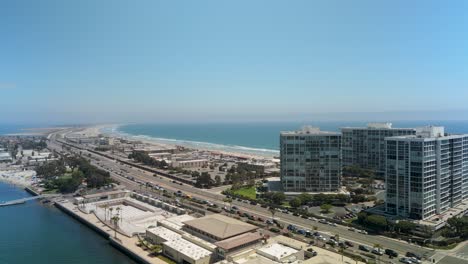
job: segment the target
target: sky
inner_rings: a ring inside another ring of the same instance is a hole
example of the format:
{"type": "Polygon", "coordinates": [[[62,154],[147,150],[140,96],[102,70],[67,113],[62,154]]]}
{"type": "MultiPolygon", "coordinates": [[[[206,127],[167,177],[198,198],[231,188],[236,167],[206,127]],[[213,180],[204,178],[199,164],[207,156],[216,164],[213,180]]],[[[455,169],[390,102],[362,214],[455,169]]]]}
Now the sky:
{"type": "Polygon", "coordinates": [[[38,123],[163,122],[211,121],[323,119],[368,119],[372,117],[398,119],[468,119],[468,30],[467,1],[308,1],[241,0],[237,1],[160,1],[82,0],[78,1],[48,0],[0,0],[0,123],[38,123]]]}

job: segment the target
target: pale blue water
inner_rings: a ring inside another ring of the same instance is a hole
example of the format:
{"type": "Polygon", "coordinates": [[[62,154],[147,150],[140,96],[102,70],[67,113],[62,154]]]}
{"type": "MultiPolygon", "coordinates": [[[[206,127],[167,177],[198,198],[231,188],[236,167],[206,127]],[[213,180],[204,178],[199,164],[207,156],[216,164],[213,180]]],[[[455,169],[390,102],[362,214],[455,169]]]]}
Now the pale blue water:
{"type": "MultiPolygon", "coordinates": [[[[197,147],[205,147],[211,149],[228,150],[246,152],[258,154],[278,154],[279,144],[279,135],[280,131],[291,130],[296,130],[305,125],[319,126],[322,130],[335,131],[339,131],[339,127],[354,126],[365,126],[368,122],[325,122],[300,123],[246,123],[224,124],[130,124],[117,127],[114,131],[121,134],[137,138],[150,139],[163,142],[197,147]]],[[[468,133],[468,121],[388,121],[393,123],[393,127],[415,127],[429,125],[436,125],[445,126],[447,132],[452,133],[468,133]]]]}
{"type": "MultiPolygon", "coordinates": [[[[91,263],[102,264],[136,264],[133,261],[116,249],[109,245],[108,241],[77,221],[52,206],[45,207],[36,201],[30,201],[25,204],[0,208],[0,264],[87,264],[91,263]]],[[[11,200],[29,196],[24,190],[5,183],[0,183],[0,201],[11,200]]]]}

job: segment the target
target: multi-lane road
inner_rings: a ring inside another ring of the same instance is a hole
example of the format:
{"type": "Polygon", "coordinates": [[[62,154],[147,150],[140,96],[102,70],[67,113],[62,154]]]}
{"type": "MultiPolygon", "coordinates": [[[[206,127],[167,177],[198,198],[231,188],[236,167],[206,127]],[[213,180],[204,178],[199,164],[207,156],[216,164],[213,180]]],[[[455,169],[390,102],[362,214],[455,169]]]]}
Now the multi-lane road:
{"type": "MultiPolygon", "coordinates": [[[[86,150],[81,146],[81,150],[72,148],[71,150],[75,152],[81,151],[83,155],[90,155],[92,164],[110,172],[112,177],[129,189],[134,190],[141,188],[141,182],[156,184],[170,191],[181,191],[190,196],[222,205],[225,196],[220,194],[214,193],[185,184],[174,183],[172,179],[166,178],[162,176],[154,176],[154,173],[137,168],[86,150]]],[[[347,226],[338,226],[336,227],[284,213],[276,212],[274,218],[279,218],[281,222],[310,230],[315,226],[318,228],[319,232],[331,235],[339,234],[340,238],[359,244],[366,245],[372,247],[376,244],[380,245],[384,248],[389,248],[397,251],[401,255],[409,251],[416,253],[430,259],[435,252],[430,249],[421,247],[417,245],[394,239],[382,236],[360,234],[360,233],[349,231],[347,226]]],[[[271,218],[271,213],[267,208],[263,208],[259,206],[233,200],[232,204],[238,207],[241,211],[264,218],[271,218]]],[[[49,148],[58,151],[62,151],[62,144],[56,140],[54,134],[49,137],[49,148]]]]}

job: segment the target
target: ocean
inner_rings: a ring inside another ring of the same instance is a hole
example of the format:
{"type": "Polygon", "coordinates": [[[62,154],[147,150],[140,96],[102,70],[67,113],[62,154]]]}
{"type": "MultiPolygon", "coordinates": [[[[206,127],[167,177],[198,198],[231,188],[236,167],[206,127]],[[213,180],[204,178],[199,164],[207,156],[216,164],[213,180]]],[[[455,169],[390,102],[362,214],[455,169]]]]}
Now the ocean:
{"type": "MultiPolygon", "coordinates": [[[[111,246],[107,240],[69,216],[52,206],[45,206],[37,201],[29,201],[25,204],[5,207],[0,207],[0,264],[66,264],[137,264],[128,257],[111,246]]],[[[27,192],[20,188],[0,181],[0,201],[6,201],[30,196],[27,192]]]]}
{"type": "MultiPolygon", "coordinates": [[[[157,142],[181,145],[190,147],[214,150],[221,150],[259,155],[264,156],[274,156],[279,154],[279,135],[280,131],[296,130],[305,125],[317,126],[326,131],[339,131],[340,127],[348,127],[366,126],[367,122],[363,121],[360,122],[356,121],[330,122],[320,121],[322,122],[300,123],[287,122],[277,123],[249,123],[203,124],[130,124],[122,125],[110,128],[104,132],[115,133],[136,139],[141,139],[152,140],[157,142]]],[[[394,127],[416,127],[430,125],[445,126],[446,132],[453,133],[468,133],[468,121],[390,121],[394,127]]]]}

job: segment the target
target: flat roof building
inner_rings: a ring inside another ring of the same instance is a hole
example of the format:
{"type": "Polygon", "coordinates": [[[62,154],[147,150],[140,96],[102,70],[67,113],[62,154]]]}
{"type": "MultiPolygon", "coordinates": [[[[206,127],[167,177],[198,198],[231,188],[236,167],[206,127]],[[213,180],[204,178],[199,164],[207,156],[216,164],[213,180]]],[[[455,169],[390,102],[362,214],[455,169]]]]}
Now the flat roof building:
{"type": "Polygon", "coordinates": [[[322,131],[318,128],[310,127],[305,127],[300,131],[280,132],[280,163],[281,180],[284,192],[323,192],[338,191],[341,186],[341,133],[322,131]]]}
{"type": "Polygon", "coordinates": [[[185,223],[184,230],[194,235],[202,237],[207,240],[213,242],[222,240],[226,239],[249,232],[251,232],[257,229],[257,227],[253,225],[219,214],[212,214],[200,218],[187,221],[183,222],[185,223]]]}
{"type": "Polygon", "coordinates": [[[416,135],[401,136],[385,138],[386,146],[386,205],[385,209],[387,213],[414,219],[426,219],[432,216],[443,213],[459,204],[468,197],[468,135],[448,135],[444,133],[443,127],[425,127],[418,130],[416,135]]]}

